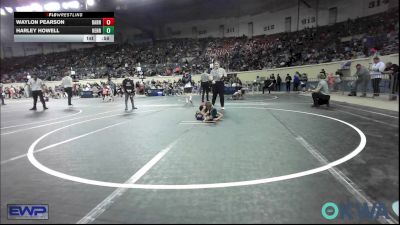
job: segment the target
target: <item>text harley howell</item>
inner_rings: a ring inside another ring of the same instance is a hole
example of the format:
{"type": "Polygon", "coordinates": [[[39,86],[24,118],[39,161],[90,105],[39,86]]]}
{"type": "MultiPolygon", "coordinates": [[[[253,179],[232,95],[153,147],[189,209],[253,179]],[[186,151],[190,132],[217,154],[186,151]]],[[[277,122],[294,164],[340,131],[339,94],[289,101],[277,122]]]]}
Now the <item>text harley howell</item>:
{"type": "Polygon", "coordinates": [[[29,34],[59,34],[60,32],[58,28],[16,28],[16,33],[29,34]]]}

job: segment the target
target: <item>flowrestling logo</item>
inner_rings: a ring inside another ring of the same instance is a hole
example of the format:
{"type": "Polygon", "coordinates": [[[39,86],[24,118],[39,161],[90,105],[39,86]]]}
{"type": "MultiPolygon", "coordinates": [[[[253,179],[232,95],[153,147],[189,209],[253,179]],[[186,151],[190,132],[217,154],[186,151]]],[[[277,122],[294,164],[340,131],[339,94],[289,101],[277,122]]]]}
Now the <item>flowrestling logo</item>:
{"type": "Polygon", "coordinates": [[[9,204],[8,206],[7,204],[8,215],[8,219],[11,220],[47,220],[49,217],[49,209],[48,205],[38,204],[24,204],[26,205],[18,204],[9,204]]]}
{"type": "MultiPolygon", "coordinates": [[[[368,203],[362,203],[342,202],[338,204],[331,202],[327,202],[322,206],[321,213],[324,218],[328,220],[340,219],[343,220],[371,220],[369,221],[380,219],[389,219],[388,209],[385,204],[381,202],[377,202],[369,206],[368,203]]],[[[398,202],[396,202],[391,206],[395,214],[398,215],[398,202]]]]}

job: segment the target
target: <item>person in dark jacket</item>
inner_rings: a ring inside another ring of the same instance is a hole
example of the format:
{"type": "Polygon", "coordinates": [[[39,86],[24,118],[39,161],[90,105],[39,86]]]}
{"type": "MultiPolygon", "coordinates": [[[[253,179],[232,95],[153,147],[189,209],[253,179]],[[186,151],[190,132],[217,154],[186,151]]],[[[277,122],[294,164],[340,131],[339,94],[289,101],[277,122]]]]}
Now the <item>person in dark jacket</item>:
{"type": "Polygon", "coordinates": [[[286,85],[286,91],[289,92],[290,92],[290,87],[292,78],[288,73],[285,79],[286,85]]]}
{"type": "Polygon", "coordinates": [[[137,109],[134,104],[135,89],[135,85],[133,80],[131,77],[127,77],[123,80],[122,85],[122,87],[124,91],[125,97],[125,110],[128,110],[128,98],[130,99],[132,106],[132,110],[135,109],[137,109]]]}
{"type": "Polygon", "coordinates": [[[277,76],[276,83],[277,87],[276,85],[277,91],[281,91],[281,86],[282,80],[279,74],[277,76]]]}
{"type": "Polygon", "coordinates": [[[295,75],[294,74],[293,83],[293,91],[299,91],[298,86],[299,88],[300,82],[300,75],[297,71],[295,75]]]}
{"type": "Polygon", "coordinates": [[[393,95],[398,92],[399,82],[399,75],[398,77],[399,66],[396,64],[391,63],[393,62],[387,62],[386,65],[385,72],[384,70],[383,74],[389,74],[389,83],[390,93],[393,95]]]}
{"type": "Polygon", "coordinates": [[[269,78],[265,80],[264,79],[263,93],[264,95],[265,89],[268,89],[268,93],[270,94],[271,90],[273,87],[273,83],[271,79],[269,78]]]}
{"type": "Polygon", "coordinates": [[[276,89],[276,80],[274,75],[273,73],[270,77],[271,80],[273,84],[272,89],[274,92],[276,89]]]}

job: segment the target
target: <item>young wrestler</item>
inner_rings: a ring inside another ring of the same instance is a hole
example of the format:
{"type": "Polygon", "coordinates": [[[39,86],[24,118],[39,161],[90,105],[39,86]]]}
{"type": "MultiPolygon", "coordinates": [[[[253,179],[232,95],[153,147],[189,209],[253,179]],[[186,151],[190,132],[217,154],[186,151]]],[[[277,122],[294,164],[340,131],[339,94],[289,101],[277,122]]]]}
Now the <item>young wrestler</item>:
{"type": "Polygon", "coordinates": [[[187,103],[191,102],[189,103],[193,104],[192,99],[192,86],[191,81],[192,83],[191,75],[188,73],[184,73],[183,77],[182,78],[182,82],[184,86],[184,92],[186,96],[186,103],[187,103]]]}
{"type": "Polygon", "coordinates": [[[203,122],[214,121],[220,121],[223,116],[223,114],[217,111],[217,109],[212,106],[211,102],[206,102],[204,111],[205,115],[203,122]]]}

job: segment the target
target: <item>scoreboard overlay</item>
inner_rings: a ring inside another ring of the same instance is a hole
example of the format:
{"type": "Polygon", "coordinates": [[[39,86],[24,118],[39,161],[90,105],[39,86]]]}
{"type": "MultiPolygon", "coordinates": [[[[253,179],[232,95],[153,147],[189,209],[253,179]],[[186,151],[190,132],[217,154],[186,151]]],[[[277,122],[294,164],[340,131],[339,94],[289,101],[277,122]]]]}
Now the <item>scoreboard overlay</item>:
{"type": "Polygon", "coordinates": [[[14,42],[114,42],[114,29],[115,23],[114,16],[114,12],[14,12],[14,42]]]}

